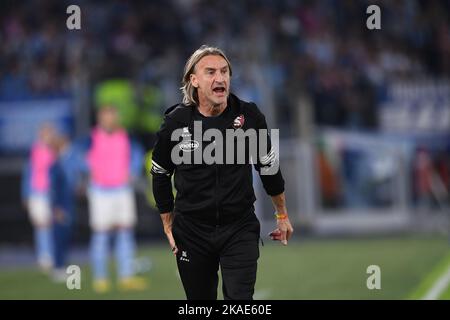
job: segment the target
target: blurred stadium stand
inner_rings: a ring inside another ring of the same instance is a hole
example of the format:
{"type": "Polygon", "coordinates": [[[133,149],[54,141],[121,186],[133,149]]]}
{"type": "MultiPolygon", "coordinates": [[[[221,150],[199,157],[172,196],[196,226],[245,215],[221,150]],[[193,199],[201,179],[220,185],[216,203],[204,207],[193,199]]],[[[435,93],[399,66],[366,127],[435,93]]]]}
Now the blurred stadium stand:
{"type": "MultiPolygon", "coordinates": [[[[194,49],[205,43],[222,47],[231,59],[234,69],[232,89],[241,98],[256,102],[266,115],[271,128],[280,128],[282,165],[287,183],[288,206],[296,222],[314,232],[360,232],[443,227],[441,220],[449,210],[450,162],[450,3],[446,1],[405,0],[401,1],[296,1],[282,0],[211,1],[199,0],[112,1],[7,1],[0,2],[0,243],[30,241],[31,230],[20,200],[20,172],[37,127],[42,121],[50,120],[75,139],[87,133],[92,124],[96,104],[109,99],[120,104],[125,125],[148,150],[152,146],[153,136],[165,108],[180,101],[179,86],[185,60],[194,49]],[[77,3],[82,11],[81,31],[66,29],[66,6],[77,3]],[[366,25],[366,7],[371,4],[379,4],[382,14],[381,30],[367,30],[366,25]]],[[[147,180],[143,176],[138,193],[140,222],[138,234],[141,238],[162,237],[158,218],[146,199],[147,180]]],[[[77,241],[86,241],[88,233],[85,197],[80,196],[77,241]]],[[[271,219],[271,205],[257,185],[259,212],[264,222],[271,219]]]]}

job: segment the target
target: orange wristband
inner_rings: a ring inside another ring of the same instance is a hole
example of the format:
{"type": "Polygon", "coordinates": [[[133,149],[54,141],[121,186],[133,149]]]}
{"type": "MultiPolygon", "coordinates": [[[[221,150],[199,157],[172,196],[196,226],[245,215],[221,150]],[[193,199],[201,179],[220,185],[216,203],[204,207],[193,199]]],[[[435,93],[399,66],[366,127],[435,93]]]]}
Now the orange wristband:
{"type": "Polygon", "coordinates": [[[277,220],[285,219],[289,217],[288,216],[287,214],[281,214],[275,213],[275,216],[277,220]]]}

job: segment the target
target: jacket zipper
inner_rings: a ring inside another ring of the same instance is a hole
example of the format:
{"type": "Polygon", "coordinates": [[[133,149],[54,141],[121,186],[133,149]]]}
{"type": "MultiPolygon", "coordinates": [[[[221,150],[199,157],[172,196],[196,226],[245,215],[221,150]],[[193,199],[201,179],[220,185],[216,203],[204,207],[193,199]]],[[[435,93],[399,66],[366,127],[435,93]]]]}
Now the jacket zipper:
{"type": "Polygon", "coordinates": [[[218,199],[219,191],[218,193],[219,185],[219,172],[217,164],[215,164],[216,178],[216,194],[215,198],[216,210],[216,227],[220,226],[219,225],[219,208],[218,199]]]}
{"type": "MultiPolygon", "coordinates": [[[[218,199],[219,179],[219,169],[217,164],[215,164],[216,178],[216,195],[215,199],[216,209],[216,229],[220,226],[219,221],[220,216],[219,209],[218,199]]],[[[233,128],[234,117],[230,122],[225,125],[225,130],[229,128],[233,128]]]]}

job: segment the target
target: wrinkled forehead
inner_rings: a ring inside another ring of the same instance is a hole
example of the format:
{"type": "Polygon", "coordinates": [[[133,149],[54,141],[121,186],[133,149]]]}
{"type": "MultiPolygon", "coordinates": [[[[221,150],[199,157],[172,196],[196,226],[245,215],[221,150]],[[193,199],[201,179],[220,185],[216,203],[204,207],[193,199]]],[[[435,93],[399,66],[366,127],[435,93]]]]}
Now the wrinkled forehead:
{"type": "Polygon", "coordinates": [[[194,72],[198,70],[203,70],[208,68],[213,69],[218,69],[229,68],[229,66],[226,60],[220,55],[206,55],[199,60],[195,67],[195,68],[194,72]]]}

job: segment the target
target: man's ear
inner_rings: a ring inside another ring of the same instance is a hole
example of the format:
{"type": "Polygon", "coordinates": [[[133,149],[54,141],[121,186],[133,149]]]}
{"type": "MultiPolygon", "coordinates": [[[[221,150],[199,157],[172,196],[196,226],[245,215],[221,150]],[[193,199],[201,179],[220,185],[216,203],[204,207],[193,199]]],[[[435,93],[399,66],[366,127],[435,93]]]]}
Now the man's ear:
{"type": "Polygon", "coordinates": [[[190,74],[190,80],[193,87],[198,88],[198,80],[195,74],[190,74]]]}

